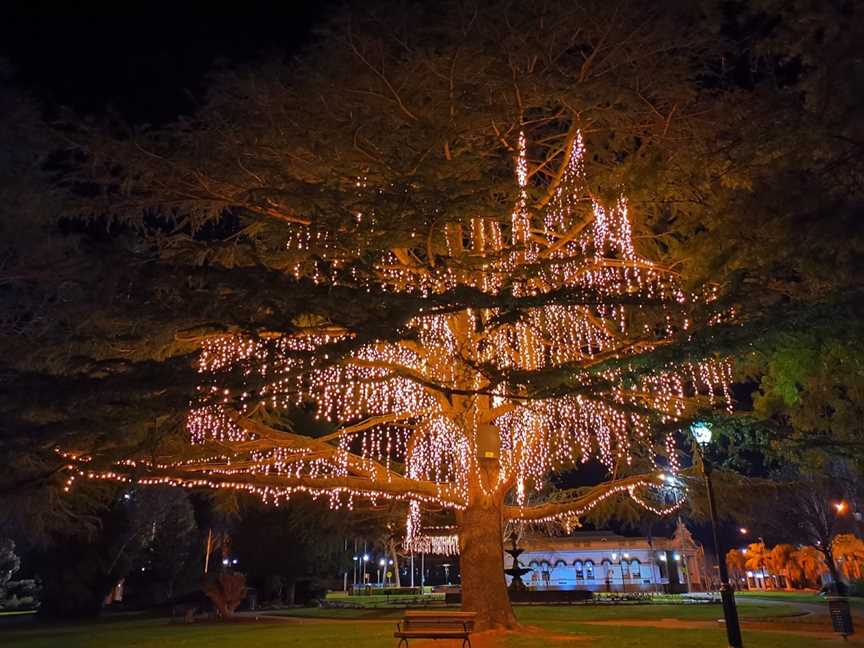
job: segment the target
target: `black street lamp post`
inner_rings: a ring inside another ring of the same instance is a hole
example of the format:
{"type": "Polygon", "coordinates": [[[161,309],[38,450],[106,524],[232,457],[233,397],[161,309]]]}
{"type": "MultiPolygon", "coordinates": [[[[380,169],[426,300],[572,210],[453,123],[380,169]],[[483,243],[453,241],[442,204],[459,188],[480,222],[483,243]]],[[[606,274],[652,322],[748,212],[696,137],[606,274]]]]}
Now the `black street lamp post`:
{"type": "MultiPolygon", "coordinates": [[[[717,526],[716,505],[711,478],[712,467],[702,451],[700,455],[707,495],[713,540],[718,562],[720,581],[720,591],[729,648],[743,648],[743,643],[734,595],[734,591],[730,583],[727,566],[718,535],[717,526]]],[[[697,446],[703,448],[711,439],[711,430],[706,424],[695,424],[690,428],[697,446]]]]}

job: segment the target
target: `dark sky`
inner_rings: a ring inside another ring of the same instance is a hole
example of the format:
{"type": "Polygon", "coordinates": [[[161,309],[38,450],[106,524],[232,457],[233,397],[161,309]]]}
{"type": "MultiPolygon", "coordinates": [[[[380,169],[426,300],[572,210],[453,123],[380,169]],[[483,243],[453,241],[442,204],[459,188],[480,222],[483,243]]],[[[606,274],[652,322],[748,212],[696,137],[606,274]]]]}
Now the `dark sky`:
{"type": "Polygon", "coordinates": [[[286,0],[276,3],[230,3],[230,10],[217,8],[215,1],[204,5],[178,0],[174,4],[133,2],[112,4],[92,2],[10,2],[0,7],[0,56],[11,63],[18,82],[42,100],[48,108],[67,105],[79,113],[100,115],[110,108],[132,123],[162,123],[192,110],[195,96],[200,96],[205,75],[217,61],[248,62],[267,49],[294,52],[311,36],[312,29],[336,4],[329,0],[286,0]]]}

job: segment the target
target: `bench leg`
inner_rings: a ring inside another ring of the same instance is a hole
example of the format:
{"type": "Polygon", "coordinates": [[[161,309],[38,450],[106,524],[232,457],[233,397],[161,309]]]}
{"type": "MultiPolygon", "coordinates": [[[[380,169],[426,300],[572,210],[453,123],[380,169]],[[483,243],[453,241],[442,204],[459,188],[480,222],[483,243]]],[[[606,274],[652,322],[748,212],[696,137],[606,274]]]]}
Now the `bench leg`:
{"type": "Polygon", "coordinates": [[[403,637],[404,638],[401,638],[399,643],[396,648],[408,648],[408,643],[407,639],[403,637]]]}
{"type": "Polygon", "coordinates": [[[471,644],[470,639],[471,638],[467,637],[463,640],[462,648],[466,648],[466,644],[467,646],[467,648],[471,648],[471,644]]]}

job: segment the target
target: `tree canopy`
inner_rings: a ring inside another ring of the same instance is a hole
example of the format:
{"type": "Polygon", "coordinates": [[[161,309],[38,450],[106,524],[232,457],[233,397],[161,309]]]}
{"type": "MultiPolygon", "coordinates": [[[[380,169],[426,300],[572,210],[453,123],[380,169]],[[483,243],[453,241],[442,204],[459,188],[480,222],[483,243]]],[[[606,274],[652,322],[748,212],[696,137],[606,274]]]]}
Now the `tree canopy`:
{"type": "MultiPolygon", "coordinates": [[[[28,447],[33,464],[18,463],[10,483],[49,483],[61,491],[75,475],[251,487],[270,498],[296,491],[406,497],[416,517],[420,503],[461,509],[492,482],[509,496],[507,515],[535,519],[573,516],[603,497],[660,483],[649,471],[678,465],[675,435],[696,415],[732,431],[746,423],[786,453],[790,444],[856,452],[861,238],[854,227],[861,199],[860,135],[855,124],[861,64],[853,49],[862,21],[846,3],[780,10],[774,1],[756,1],[706,8],[689,3],[420,3],[346,9],[322,26],[316,42],[289,61],[274,55],[248,67],[217,70],[198,113],[162,129],[91,128],[77,121],[64,124],[53,142],[30,140],[16,150],[35,151],[36,161],[6,158],[2,172],[13,177],[2,223],[14,233],[0,295],[13,317],[4,320],[3,410],[9,425],[3,449],[28,447]],[[573,500],[559,497],[528,512],[524,492],[595,451],[617,481],[573,500]],[[755,397],[737,399],[749,418],[731,416],[733,367],[725,358],[737,358],[734,376],[759,386],[755,397]],[[19,253],[44,242],[43,266],[19,253]],[[23,199],[31,216],[14,226],[23,199]],[[834,73],[852,80],[838,95],[834,73]]],[[[3,132],[4,141],[20,142],[32,129],[3,132]]]]}

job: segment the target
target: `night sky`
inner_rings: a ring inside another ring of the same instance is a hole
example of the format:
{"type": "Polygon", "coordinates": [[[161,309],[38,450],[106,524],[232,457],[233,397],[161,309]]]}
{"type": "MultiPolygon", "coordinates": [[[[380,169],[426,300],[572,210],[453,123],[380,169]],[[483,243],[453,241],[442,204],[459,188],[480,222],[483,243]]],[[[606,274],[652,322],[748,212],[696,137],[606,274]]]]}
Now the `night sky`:
{"type": "Polygon", "coordinates": [[[111,111],[132,124],[161,124],[192,112],[205,84],[207,72],[222,62],[247,63],[266,52],[275,51],[292,54],[313,34],[312,29],[334,2],[286,2],[219,9],[214,2],[200,7],[192,3],[123,3],[123,7],[99,3],[13,2],[0,8],[0,57],[11,63],[15,80],[41,100],[48,111],[68,106],[78,114],[99,117],[111,111]]]}

